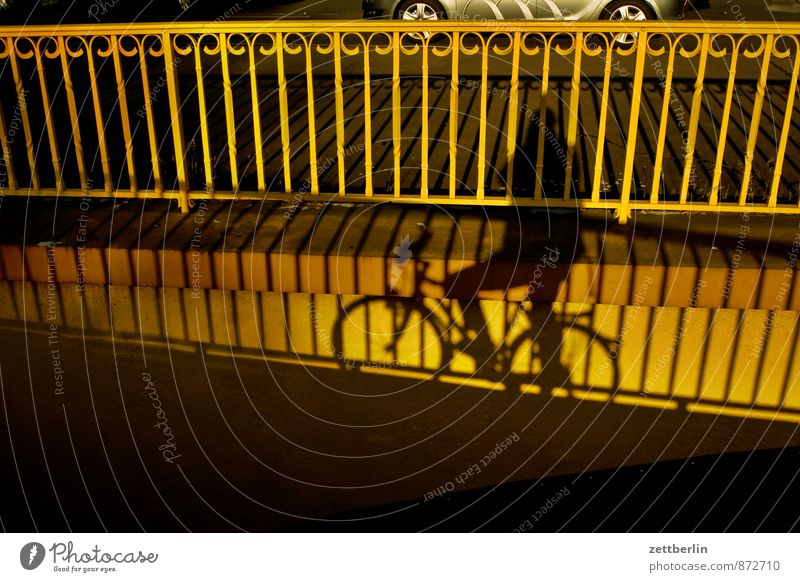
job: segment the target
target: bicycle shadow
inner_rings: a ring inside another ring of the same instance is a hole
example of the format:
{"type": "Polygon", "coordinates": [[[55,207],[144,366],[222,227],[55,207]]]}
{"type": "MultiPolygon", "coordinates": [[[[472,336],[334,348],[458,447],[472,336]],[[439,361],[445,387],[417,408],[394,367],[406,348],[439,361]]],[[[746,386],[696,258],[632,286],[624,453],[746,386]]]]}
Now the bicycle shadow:
{"type": "MultiPolygon", "coordinates": [[[[446,273],[440,273],[441,265],[428,260],[428,245],[436,242],[430,230],[424,230],[415,240],[398,232],[392,265],[392,292],[399,271],[409,268],[406,278],[414,288],[404,290],[411,297],[385,296],[367,296],[343,306],[336,318],[331,341],[346,353],[345,362],[377,361],[403,367],[406,375],[413,371],[426,378],[455,375],[467,385],[477,385],[516,392],[541,392],[542,387],[563,389],[586,388],[585,382],[578,379],[574,368],[565,364],[569,360],[585,360],[581,367],[591,366],[589,359],[604,351],[609,378],[616,383],[617,373],[614,359],[608,357],[612,341],[593,330],[594,306],[590,304],[567,307],[560,303],[572,260],[584,253],[581,237],[521,237],[521,230],[504,229],[501,240],[493,239],[488,257],[481,260],[482,250],[478,249],[478,260],[464,260],[463,256],[448,261],[446,273]],[[585,354],[576,354],[576,335],[585,335],[585,354]],[[363,324],[371,318],[383,321],[379,327],[365,329],[363,324]],[[496,297],[495,301],[481,301],[483,296],[496,297]]],[[[447,246],[452,249],[458,246],[451,240],[447,246]]],[[[550,229],[542,224],[543,235],[550,229]]]]}

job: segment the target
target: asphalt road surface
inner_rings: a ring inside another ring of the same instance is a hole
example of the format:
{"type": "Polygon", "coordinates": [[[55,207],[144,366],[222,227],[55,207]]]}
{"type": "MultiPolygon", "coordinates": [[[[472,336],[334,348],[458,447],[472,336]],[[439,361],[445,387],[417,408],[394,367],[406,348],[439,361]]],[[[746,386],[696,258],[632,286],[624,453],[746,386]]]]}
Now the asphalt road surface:
{"type": "MultiPolygon", "coordinates": [[[[800,17],[800,2],[792,0],[690,0],[686,17],[692,19],[769,21],[794,20],[800,17]]],[[[246,18],[250,17],[276,19],[344,19],[348,20],[361,18],[361,0],[306,0],[298,2],[271,2],[272,6],[260,6],[266,3],[252,0],[251,5],[241,11],[241,17],[246,18]]]]}
{"type": "MultiPolygon", "coordinates": [[[[226,0],[222,2],[210,2],[198,0],[194,18],[211,18],[209,14],[224,14],[224,18],[232,20],[255,19],[279,19],[292,20],[325,19],[357,20],[362,17],[361,0],[307,0],[295,1],[275,0],[226,0]]],[[[795,20],[800,16],[800,3],[796,0],[689,0],[686,17],[690,19],[750,21],[795,20]]],[[[142,17],[152,20],[158,10],[174,10],[168,0],[137,5],[133,14],[127,5],[116,2],[105,2],[85,0],[70,4],[71,20],[92,22],[99,19],[121,21],[136,20],[139,11],[151,15],[142,17]],[[95,14],[96,19],[88,18],[87,13],[95,14]],[[164,8],[154,8],[157,4],[164,8]]],[[[44,22],[54,22],[60,20],[64,11],[56,5],[42,7],[39,0],[34,13],[46,15],[34,17],[29,23],[44,22]]],[[[27,20],[29,0],[14,0],[15,20],[27,20]]],[[[0,24],[9,22],[8,14],[0,11],[0,24]]]]}

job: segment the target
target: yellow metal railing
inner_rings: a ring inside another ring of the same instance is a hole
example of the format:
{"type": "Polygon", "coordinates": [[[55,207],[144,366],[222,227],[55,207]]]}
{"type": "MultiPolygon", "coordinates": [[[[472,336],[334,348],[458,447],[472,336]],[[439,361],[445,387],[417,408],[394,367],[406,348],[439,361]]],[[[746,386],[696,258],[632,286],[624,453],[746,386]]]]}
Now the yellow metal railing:
{"type": "Polygon", "coordinates": [[[782,213],[800,213],[800,141],[792,128],[800,62],[800,24],[675,22],[611,23],[477,22],[323,22],[262,22],[42,28],[0,27],[0,195],[108,196],[175,199],[184,211],[198,198],[251,199],[329,200],[599,208],[613,210],[623,223],[634,209],[782,213]],[[634,33],[632,45],[617,43],[615,33],[634,33]]]}

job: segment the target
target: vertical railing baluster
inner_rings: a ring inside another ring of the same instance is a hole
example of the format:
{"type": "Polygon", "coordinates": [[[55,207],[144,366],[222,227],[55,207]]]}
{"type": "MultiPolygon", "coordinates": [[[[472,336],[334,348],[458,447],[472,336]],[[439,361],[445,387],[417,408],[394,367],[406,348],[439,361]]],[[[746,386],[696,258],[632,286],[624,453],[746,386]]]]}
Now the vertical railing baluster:
{"type": "Polygon", "coordinates": [[[150,100],[151,95],[147,64],[147,50],[143,38],[140,45],[140,65],[143,88],[143,92],[145,97],[144,112],[147,124],[148,138],[150,150],[155,190],[160,196],[164,190],[161,172],[158,145],[158,138],[156,132],[154,117],[150,100]]]}
{"type": "Polygon", "coordinates": [[[572,191],[572,183],[573,161],[577,140],[579,106],[580,92],[581,62],[583,39],[583,32],[576,32],[574,40],[574,51],[573,70],[571,82],[571,89],[569,105],[569,117],[567,133],[567,144],[563,198],[565,200],[570,200],[572,191]]]}
{"type": "Polygon", "coordinates": [[[98,76],[94,61],[91,38],[85,44],[87,55],[87,66],[89,75],[96,129],[98,138],[98,145],[104,181],[104,190],[107,195],[111,195],[115,189],[112,177],[105,132],[105,126],[106,122],[101,103],[100,92],[98,85],[98,76]]]}
{"type": "Polygon", "coordinates": [[[53,119],[52,104],[49,94],[46,74],[39,44],[38,42],[34,44],[34,50],[43,108],[45,119],[45,124],[49,140],[49,146],[56,185],[56,190],[61,193],[64,189],[63,177],[61,163],[62,162],[53,119]]]}
{"type": "Polygon", "coordinates": [[[225,33],[220,33],[220,54],[222,69],[224,99],[226,118],[226,128],[232,188],[234,193],[238,193],[239,189],[238,158],[238,152],[233,93],[228,56],[228,35],[225,33]]]}
{"type": "Polygon", "coordinates": [[[429,38],[424,39],[422,46],[422,109],[421,113],[422,117],[421,138],[421,198],[428,198],[429,142],[429,89],[428,85],[429,77],[429,38]]]}
{"type": "Polygon", "coordinates": [[[372,138],[372,116],[371,93],[371,81],[370,58],[369,42],[362,37],[364,44],[364,89],[365,109],[364,113],[365,133],[364,143],[365,149],[365,194],[368,198],[373,196],[373,178],[372,174],[373,170],[372,138]]]}
{"type": "Polygon", "coordinates": [[[686,204],[688,193],[692,178],[694,162],[694,154],[698,129],[700,113],[702,108],[702,97],[704,89],[704,81],[710,42],[710,35],[706,33],[702,38],[700,56],[700,62],[697,70],[697,74],[692,102],[688,132],[682,181],[679,196],[679,200],[680,204],[686,204]]]}
{"type": "MultiPolygon", "coordinates": [[[[2,148],[2,152],[6,181],[6,189],[11,193],[17,193],[18,189],[18,185],[14,168],[13,157],[11,150],[11,145],[9,141],[8,127],[1,107],[0,108],[0,148],[2,148]]],[[[9,52],[9,56],[14,49],[13,45],[7,44],[6,47],[9,52]]]]}
{"type": "Polygon", "coordinates": [[[344,195],[346,190],[345,159],[345,144],[343,91],[342,84],[342,68],[341,33],[335,31],[334,39],[335,90],[336,124],[336,132],[338,167],[338,178],[339,184],[338,191],[340,195],[344,195]]]}
{"type": "Polygon", "coordinates": [[[666,136],[667,126],[670,121],[670,109],[672,90],[672,84],[674,69],[675,53],[677,49],[677,43],[671,43],[667,68],[663,82],[664,92],[660,120],[656,154],[654,162],[654,171],[650,196],[649,204],[657,204],[659,201],[659,193],[661,185],[661,175],[666,144],[666,136]]]}
{"type": "Polygon", "coordinates": [[[392,96],[393,147],[394,165],[394,196],[399,198],[401,190],[401,118],[402,114],[401,103],[400,76],[400,36],[398,32],[393,32],[393,73],[392,96]]]}
{"type": "Polygon", "coordinates": [[[6,189],[12,193],[17,193],[18,187],[13,164],[13,160],[8,139],[8,128],[5,122],[5,117],[0,106],[0,145],[2,152],[6,181],[6,189]]]}
{"type": "Polygon", "coordinates": [[[258,87],[257,64],[255,58],[256,47],[255,46],[255,39],[253,36],[250,41],[246,43],[249,53],[251,96],[253,115],[253,128],[255,145],[257,180],[257,187],[260,194],[266,194],[266,181],[264,163],[262,128],[260,110],[260,103],[258,87]]]}
{"type": "Polygon", "coordinates": [[[521,42],[521,36],[519,32],[514,32],[512,41],[513,45],[512,50],[512,67],[510,84],[509,105],[508,125],[507,134],[507,166],[506,189],[506,198],[511,199],[513,195],[514,168],[516,159],[518,126],[519,122],[519,74],[521,42]]]}
{"type": "Polygon", "coordinates": [[[204,82],[204,72],[202,62],[201,36],[196,42],[194,47],[195,63],[195,70],[198,98],[198,102],[202,151],[205,182],[204,190],[208,194],[213,193],[215,189],[210,140],[209,134],[207,106],[204,82]]]}
{"type": "MultiPolygon", "coordinates": [[[[794,56],[794,61],[785,110],[784,119],[776,155],[776,159],[768,202],[768,207],[775,207],[777,203],[777,199],[787,146],[789,133],[791,128],[791,120],[794,110],[795,93],[798,85],[798,77],[800,73],[800,44],[796,44],[797,51],[794,56]]],[[[800,196],[798,200],[798,205],[800,205],[800,196]]]]}
{"type": "Polygon", "coordinates": [[[612,64],[613,50],[613,40],[609,40],[605,56],[603,86],[601,101],[594,173],[592,186],[591,199],[594,203],[599,202],[600,196],[600,189],[603,182],[603,174],[605,141],[607,126],[610,89],[610,80],[612,64]]]}
{"type": "Polygon", "coordinates": [[[745,164],[742,177],[742,182],[739,197],[739,205],[743,207],[746,203],[747,195],[749,191],[753,162],[755,148],[758,137],[761,115],[766,89],[766,84],[769,71],[774,36],[770,34],[764,40],[764,55],[762,63],[752,115],[745,155],[745,164]]]}
{"type": "Polygon", "coordinates": [[[537,141],[536,168],[534,196],[534,201],[542,200],[543,190],[544,152],[547,134],[547,127],[549,87],[550,51],[550,44],[551,40],[544,40],[544,50],[542,76],[541,80],[542,84],[538,120],[538,129],[539,133],[537,141]]]}
{"type": "Polygon", "coordinates": [[[491,41],[482,40],[481,79],[480,114],[478,162],[477,191],[477,200],[483,200],[485,196],[486,168],[487,128],[488,102],[488,60],[489,44],[491,41]]]}
{"type": "Polygon", "coordinates": [[[182,212],[189,212],[189,184],[186,165],[186,155],[182,114],[177,69],[178,64],[175,60],[171,34],[165,31],[162,37],[170,114],[170,122],[174,148],[179,192],[178,202],[182,212]]]}
{"type": "Polygon", "coordinates": [[[127,99],[126,84],[126,80],[123,73],[119,46],[119,36],[112,36],[112,53],[117,86],[117,104],[119,108],[126,151],[126,160],[130,185],[130,192],[135,195],[138,191],[138,184],[136,175],[132,131],[127,99]]]}
{"type": "Polygon", "coordinates": [[[631,111],[627,135],[626,152],[626,157],[620,202],[617,217],[620,224],[626,224],[630,213],[630,199],[634,176],[635,154],[638,131],[638,127],[642,96],[645,61],[647,46],[647,32],[640,30],[637,34],[637,48],[631,111]]]}
{"type": "Polygon", "coordinates": [[[64,77],[64,82],[72,128],[72,136],[81,187],[84,192],[88,191],[88,185],[86,167],[78,116],[78,112],[73,83],[68,59],[66,43],[64,37],[59,37],[58,41],[62,70],[64,77]]]}
{"type": "Polygon", "coordinates": [[[725,151],[734,89],[735,89],[735,79],[738,61],[738,52],[735,40],[732,49],[733,53],[729,67],[729,73],[721,122],[714,169],[708,203],[711,207],[717,205],[719,200],[718,196],[719,192],[723,168],[724,156],[725,151]]]}
{"type": "Polygon", "coordinates": [[[315,105],[315,100],[312,53],[313,47],[313,37],[306,45],[306,75],[308,99],[308,124],[309,146],[310,172],[310,185],[312,195],[319,195],[319,175],[317,155],[317,139],[315,105]]]}
{"type": "Polygon", "coordinates": [[[287,82],[285,70],[284,53],[284,34],[279,31],[276,35],[276,50],[277,66],[279,89],[279,103],[280,123],[282,143],[283,167],[285,192],[289,193],[292,191],[291,168],[291,140],[288,109],[287,82]]]}
{"type": "Polygon", "coordinates": [[[449,139],[449,198],[455,198],[457,186],[457,176],[458,130],[459,90],[460,85],[459,80],[460,33],[456,31],[452,33],[452,62],[451,75],[450,98],[449,139]]]}

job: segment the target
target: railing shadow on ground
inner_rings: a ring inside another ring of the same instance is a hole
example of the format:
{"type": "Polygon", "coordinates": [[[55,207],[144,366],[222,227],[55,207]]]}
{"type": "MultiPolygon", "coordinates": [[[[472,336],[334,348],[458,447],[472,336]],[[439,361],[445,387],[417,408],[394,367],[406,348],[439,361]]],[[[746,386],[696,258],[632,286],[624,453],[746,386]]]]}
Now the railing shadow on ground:
{"type": "MultiPolygon", "coordinates": [[[[800,369],[797,312],[782,311],[546,303],[460,300],[219,291],[163,290],[87,287],[83,300],[71,286],[60,288],[57,301],[60,311],[52,321],[95,337],[113,331],[113,340],[130,342],[139,339],[223,357],[237,357],[377,375],[408,379],[409,384],[442,383],[461,389],[473,388],[560,398],[574,398],[614,404],[694,411],[795,423],[800,422],[800,369]],[[76,320],[82,300],[85,320],[76,320]]],[[[3,284],[3,320],[48,323],[47,285],[3,284]]]]}
{"type": "MultiPolygon", "coordinates": [[[[626,231],[572,215],[513,215],[486,220],[466,208],[440,212],[428,208],[328,207],[286,218],[277,203],[261,206],[256,213],[242,204],[216,203],[205,209],[202,238],[194,241],[195,217],[169,213],[165,204],[120,209],[85,230],[88,245],[116,249],[118,254],[96,253],[102,263],[89,265],[86,282],[113,282],[128,268],[132,285],[137,285],[139,269],[154,269],[153,287],[167,288],[179,283],[184,289],[163,289],[182,322],[168,339],[309,357],[328,365],[349,362],[402,364],[404,374],[433,380],[442,375],[514,392],[573,394],[576,389],[594,399],[645,398],[668,407],[735,404],[736,413],[795,413],[798,397],[798,345],[795,277],[778,286],[773,277],[759,276],[750,282],[753,268],[785,273],[795,239],[774,229],[770,239],[717,220],[704,231],[699,223],[691,234],[680,224],[638,223],[634,242],[616,239],[626,231]],[[178,262],[146,264],[134,252],[152,242],[164,250],[175,249],[178,262]],[[202,334],[191,330],[188,319],[193,304],[203,316],[202,334]],[[645,263],[637,241],[659,241],[652,258],[645,263]],[[578,274],[583,263],[596,265],[583,279],[578,274]],[[669,278],[668,271],[680,267],[681,281],[669,278]],[[265,262],[262,269],[251,263],[258,254],[265,262]],[[220,319],[220,309],[234,320],[220,319]],[[364,253],[378,255],[365,262],[364,253]],[[214,268],[224,255],[226,263],[214,268]]],[[[28,240],[44,239],[47,245],[29,249],[25,269],[39,285],[25,292],[5,282],[4,318],[44,322],[49,255],[74,238],[82,210],[65,202],[59,211],[68,230],[52,233],[52,218],[40,212],[25,226],[28,240]],[[23,296],[30,300],[26,316],[23,296]]],[[[150,316],[166,322],[167,305],[150,290],[114,286],[127,310],[116,314],[101,286],[91,290],[100,329],[112,329],[109,313],[130,332],[157,342],[166,327],[154,335],[141,325],[139,298],[148,296],[150,316]]],[[[69,279],[57,278],[71,303],[62,305],[58,319],[73,327],[80,294],[72,296],[69,279]]],[[[13,224],[5,235],[14,240],[13,224]]],[[[0,262],[3,274],[12,267],[0,262]]]]}

